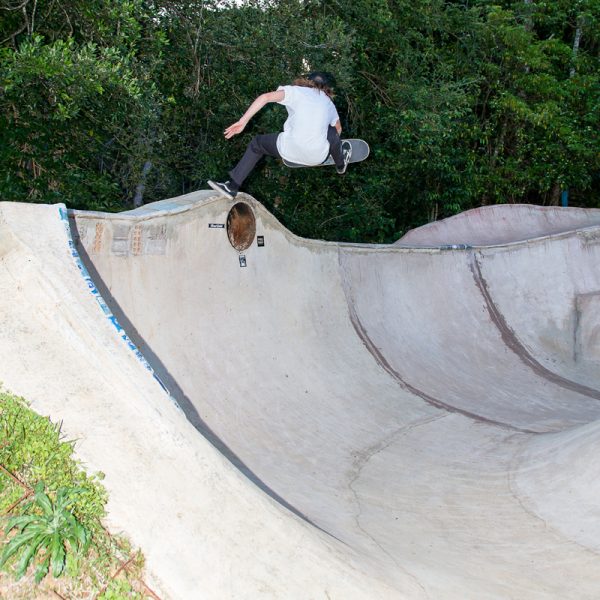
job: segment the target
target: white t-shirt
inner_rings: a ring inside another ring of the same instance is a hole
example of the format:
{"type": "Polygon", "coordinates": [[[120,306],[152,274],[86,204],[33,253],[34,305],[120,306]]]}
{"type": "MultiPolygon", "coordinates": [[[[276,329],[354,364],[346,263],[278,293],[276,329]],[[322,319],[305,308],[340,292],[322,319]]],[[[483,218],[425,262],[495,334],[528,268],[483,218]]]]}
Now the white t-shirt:
{"type": "Polygon", "coordinates": [[[284,90],[285,98],[279,103],[285,106],[288,112],[288,118],[284,125],[283,132],[278,136],[277,143],[278,150],[282,157],[289,161],[307,165],[317,165],[324,161],[329,153],[329,144],[327,139],[328,125],[334,126],[339,119],[338,113],[333,103],[327,94],[314,88],[298,86],[280,86],[277,91],[284,90]]]}

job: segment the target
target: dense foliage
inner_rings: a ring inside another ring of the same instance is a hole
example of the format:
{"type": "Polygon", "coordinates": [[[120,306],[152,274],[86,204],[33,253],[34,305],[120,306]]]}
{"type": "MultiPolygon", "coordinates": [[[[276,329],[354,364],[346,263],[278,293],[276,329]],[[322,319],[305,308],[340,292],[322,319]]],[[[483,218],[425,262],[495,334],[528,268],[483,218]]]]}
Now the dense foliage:
{"type": "Polygon", "coordinates": [[[344,240],[393,241],[408,228],[482,204],[505,202],[560,203],[562,191],[568,191],[570,205],[600,207],[598,144],[598,64],[600,0],[249,0],[242,2],[211,0],[0,0],[0,199],[64,203],[75,208],[118,210],[205,187],[206,178],[222,178],[239,157],[253,135],[280,130],[286,109],[272,104],[255,117],[243,135],[226,142],[222,129],[238,119],[256,95],[286,83],[309,68],[332,71],[337,76],[337,103],[346,136],[367,139],[373,156],[339,178],[333,169],[290,170],[270,159],[247,181],[246,189],[264,203],[290,228],[300,235],[344,240]]]}
{"type": "Polygon", "coordinates": [[[101,523],[106,513],[107,493],[101,482],[102,474],[88,475],[74,455],[75,442],[64,439],[60,424],[34,412],[24,399],[8,393],[0,387],[0,596],[17,600],[34,597],[55,597],[113,599],[140,599],[153,596],[147,593],[140,579],[143,567],[143,556],[138,553],[126,562],[128,567],[124,573],[123,564],[132,554],[131,546],[123,537],[111,535],[101,523]],[[34,583],[42,583],[42,588],[33,593],[34,583]]]}
{"type": "MultiPolygon", "coordinates": [[[[74,443],[63,439],[59,425],[31,410],[23,399],[10,394],[0,389],[0,464],[3,468],[16,475],[22,483],[32,489],[39,481],[45,481],[48,490],[54,492],[63,487],[78,489],[76,516],[87,529],[97,534],[101,532],[99,524],[105,513],[104,506],[107,500],[106,492],[99,480],[99,476],[88,476],[73,457],[74,443]]],[[[4,515],[6,510],[23,494],[23,489],[13,483],[3,470],[0,480],[0,515],[4,515]]]]}

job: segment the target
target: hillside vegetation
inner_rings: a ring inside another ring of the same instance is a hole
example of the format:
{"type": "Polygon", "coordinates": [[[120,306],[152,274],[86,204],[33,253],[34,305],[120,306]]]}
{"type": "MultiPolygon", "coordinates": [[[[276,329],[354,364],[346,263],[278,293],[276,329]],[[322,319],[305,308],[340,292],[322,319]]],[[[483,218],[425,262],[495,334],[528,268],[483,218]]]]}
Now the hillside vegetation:
{"type": "Polygon", "coordinates": [[[206,187],[206,179],[225,177],[253,135],[280,130],[286,109],[272,104],[256,116],[243,135],[226,142],[222,133],[260,93],[273,90],[309,69],[332,71],[337,78],[336,99],[346,136],[366,139],[372,147],[372,156],[339,178],[331,168],[290,170],[274,160],[267,161],[249,178],[246,189],[268,206],[284,224],[300,235],[351,241],[393,241],[409,228],[483,204],[518,202],[557,205],[566,190],[570,206],[600,207],[598,144],[599,90],[598,64],[600,0],[294,0],[230,2],[210,0],[0,0],[0,199],[31,202],[65,202],[69,207],[116,211],[206,187]]]}

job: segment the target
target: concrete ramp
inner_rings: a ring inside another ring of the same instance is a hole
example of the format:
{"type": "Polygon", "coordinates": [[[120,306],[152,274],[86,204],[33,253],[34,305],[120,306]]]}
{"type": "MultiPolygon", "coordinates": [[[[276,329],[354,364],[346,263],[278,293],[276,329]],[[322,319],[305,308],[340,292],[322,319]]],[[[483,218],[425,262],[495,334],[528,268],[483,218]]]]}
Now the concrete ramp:
{"type": "Polygon", "coordinates": [[[600,466],[596,458],[600,445],[600,234],[594,214],[578,211],[546,235],[538,229],[526,240],[517,222],[509,242],[455,250],[440,249],[437,242],[407,242],[418,247],[350,245],[300,239],[286,230],[253,198],[241,194],[238,208],[209,192],[200,192],[117,215],[73,212],[68,220],[62,207],[0,204],[0,378],[8,388],[31,399],[36,409],[63,420],[69,434],[80,439],[79,453],[92,468],[106,472],[112,527],[126,531],[144,550],[152,576],[165,598],[200,598],[597,599],[600,595],[600,466]],[[231,246],[228,230],[236,242],[250,242],[244,251],[231,246]]]}
{"type": "Polygon", "coordinates": [[[460,244],[481,245],[503,244],[531,239],[566,232],[581,228],[600,225],[600,209],[586,209],[574,207],[548,207],[533,205],[502,204],[485,206],[469,210],[441,221],[436,221],[409,231],[395,245],[409,246],[456,245],[460,244]]]}

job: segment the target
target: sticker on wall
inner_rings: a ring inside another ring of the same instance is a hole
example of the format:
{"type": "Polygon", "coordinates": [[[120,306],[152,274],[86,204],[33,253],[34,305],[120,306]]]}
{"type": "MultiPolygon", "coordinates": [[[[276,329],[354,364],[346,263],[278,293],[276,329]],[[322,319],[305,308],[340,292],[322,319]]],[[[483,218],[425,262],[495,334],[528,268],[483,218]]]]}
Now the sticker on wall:
{"type": "Polygon", "coordinates": [[[240,253],[239,258],[240,267],[246,267],[247,265],[247,263],[245,255],[241,254],[240,253]]]}
{"type": "Polygon", "coordinates": [[[208,227],[211,228],[219,229],[223,229],[225,228],[225,224],[221,223],[209,223],[208,227]]]}
{"type": "Polygon", "coordinates": [[[260,247],[264,247],[264,236],[257,236],[257,246],[260,247]]]}

